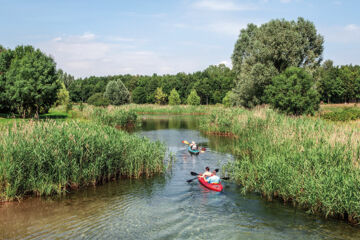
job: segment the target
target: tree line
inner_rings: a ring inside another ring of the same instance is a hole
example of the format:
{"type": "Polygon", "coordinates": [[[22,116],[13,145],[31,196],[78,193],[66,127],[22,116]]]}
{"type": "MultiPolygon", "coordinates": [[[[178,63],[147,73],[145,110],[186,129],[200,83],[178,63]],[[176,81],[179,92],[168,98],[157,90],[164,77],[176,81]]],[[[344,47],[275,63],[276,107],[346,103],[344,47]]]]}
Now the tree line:
{"type": "Polygon", "coordinates": [[[99,77],[92,76],[87,78],[82,78],[72,81],[68,87],[71,100],[75,102],[86,102],[93,95],[105,92],[108,83],[112,81],[121,81],[126,87],[131,94],[131,102],[139,104],[159,102],[163,104],[169,103],[169,98],[171,91],[175,89],[179,96],[180,102],[186,104],[188,96],[192,90],[196,90],[196,92],[200,98],[200,104],[212,104],[221,103],[227,92],[231,90],[234,86],[234,81],[235,77],[234,72],[223,64],[215,66],[210,66],[203,71],[198,71],[194,73],[180,73],[173,75],[161,75],[153,74],[152,76],[140,75],[119,75],[99,77]],[[160,94],[164,94],[163,99],[159,100],[156,97],[160,94]]]}

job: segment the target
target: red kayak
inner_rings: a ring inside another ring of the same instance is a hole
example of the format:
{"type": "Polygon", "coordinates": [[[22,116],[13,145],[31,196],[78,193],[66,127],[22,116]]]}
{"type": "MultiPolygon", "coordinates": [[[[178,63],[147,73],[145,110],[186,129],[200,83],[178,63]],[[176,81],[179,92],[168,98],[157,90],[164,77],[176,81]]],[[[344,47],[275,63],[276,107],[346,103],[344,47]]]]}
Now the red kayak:
{"type": "Polygon", "coordinates": [[[207,183],[201,175],[199,175],[198,178],[199,181],[202,185],[211,190],[221,192],[223,189],[223,187],[221,183],[207,183]]]}

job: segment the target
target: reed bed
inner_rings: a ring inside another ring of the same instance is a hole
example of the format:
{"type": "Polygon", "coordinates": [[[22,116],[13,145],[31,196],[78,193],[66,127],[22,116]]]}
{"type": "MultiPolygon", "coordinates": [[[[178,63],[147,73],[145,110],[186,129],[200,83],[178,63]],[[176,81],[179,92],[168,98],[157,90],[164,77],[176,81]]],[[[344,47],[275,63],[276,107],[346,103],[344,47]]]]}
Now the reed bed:
{"type": "Polygon", "coordinates": [[[90,119],[95,122],[99,124],[116,127],[119,128],[123,128],[136,125],[139,123],[138,119],[138,115],[136,114],[134,110],[128,110],[117,108],[94,108],[91,113],[90,115],[90,119]]]}
{"type": "Polygon", "coordinates": [[[16,199],[21,199],[24,195],[31,194],[39,195],[64,194],[69,189],[106,181],[120,176],[137,178],[141,176],[150,176],[165,171],[164,162],[165,146],[159,142],[150,142],[150,140],[126,133],[107,126],[100,126],[91,122],[63,121],[45,120],[47,121],[30,121],[19,123],[15,123],[10,127],[3,129],[0,133],[0,201],[6,201],[16,199]]]}
{"type": "Polygon", "coordinates": [[[324,215],[326,217],[338,217],[347,220],[351,223],[359,223],[360,217],[360,191],[359,187],[360,179],[359,161],[360,157],[360,129],[347,126],[334,124],[318,119],[313,119],[305,117],[290,117],[279,114],[267,108],[258,108],[252,111],[234,108],[213,112],[201,123],[201,129],[207,132],[230,132],[237,136],[236,142],[234,146],[235,161],[225,167],[234,180],[244,186],[244,191],[257,191],[270,200],[277,197],[285,202],[290,202],[306,209],[311,213],[324,215]]]}
{"type": "Polygon", "coordinates": [[[136,104],[130,104],[128,105],[124,105],[119,107],[119,108],[127,110],[134,110],[136,113],[141,114],[171,114],[192,115],[202,115],[207,114],[210,110],[219,108],[219,106],[213,105],[202,105],[198,106],[186,105],[167,105],[145,104],[140,105],[136,104]]]}

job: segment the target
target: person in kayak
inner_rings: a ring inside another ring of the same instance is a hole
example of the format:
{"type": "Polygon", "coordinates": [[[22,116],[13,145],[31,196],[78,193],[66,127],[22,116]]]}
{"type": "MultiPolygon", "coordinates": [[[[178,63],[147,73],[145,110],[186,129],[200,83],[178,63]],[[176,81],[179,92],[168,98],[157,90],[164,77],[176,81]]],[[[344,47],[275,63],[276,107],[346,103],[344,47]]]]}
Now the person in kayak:
{"type": "Polygon", "coordinates": [[[219,184],[220,182],[220,176],[219,178],[216,174],[216,171],[213,171],[210,177],[206,178],[204,178],[206,182],[213,184],[219,184]]]}
{"type": "Polygon", "coordinates": [[[206,182],[206,178],[210,177],[212,174],[211,175],[210,168],[208,167],[205,168],[206,171],[201,175],[205,180],[206,182]]]}
{"type": "Polygon", "coordinates": [[[191,144],[190,143],[190,148],[193,150],[199,149],[198,148],[195,142],[193,140],[191,144]]]}

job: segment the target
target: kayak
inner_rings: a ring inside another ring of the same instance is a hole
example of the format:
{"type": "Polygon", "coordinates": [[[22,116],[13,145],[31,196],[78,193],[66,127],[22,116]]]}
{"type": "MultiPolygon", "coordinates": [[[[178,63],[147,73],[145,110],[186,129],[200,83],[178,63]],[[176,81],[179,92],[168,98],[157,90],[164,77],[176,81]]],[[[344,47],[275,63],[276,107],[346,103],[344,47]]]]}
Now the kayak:
{"type": "Polygon", "coordinates": [[[195,154],[196,155],[200,153],[200,151],[198,149],[194,150],[193,151],[189,145],[188,150],[191,154],[195,154]]]}
{"type": "Polygon", "coordinates": [[[198,178],[199,181],[202,185],[211,190],[221,192],[223,189],[223,187],[221,183],[215,183],[217,184],[211,183],[207,183],[201,175],[199,175],[198,178]]]}

